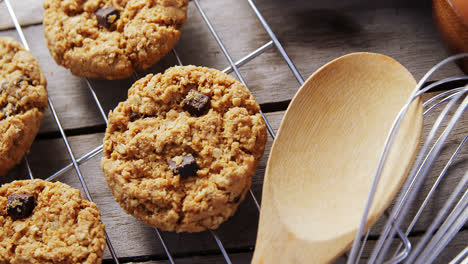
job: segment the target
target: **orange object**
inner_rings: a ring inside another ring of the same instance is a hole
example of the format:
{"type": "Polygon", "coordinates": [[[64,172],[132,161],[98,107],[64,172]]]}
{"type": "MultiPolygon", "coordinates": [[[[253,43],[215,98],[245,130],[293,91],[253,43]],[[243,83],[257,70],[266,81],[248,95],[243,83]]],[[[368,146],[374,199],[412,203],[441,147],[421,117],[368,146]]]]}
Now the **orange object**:
{"type": "Polygon", "coordinates": [[[463,22],[467,27],[468,25],[468,1],[464,0],[451,0],[452,5],[454,8],[456,12],[461,18],[463,22]]]}
{"type": "MultiPolygon", "coordinates": [[[[435,22],[438,30],[442,38],[448,46],[451,53],[457,53],[468,52],[468,0],[433,0],[433,13],[435,22]]],[[[468,59],[465,59],[459,64],[463,71],[468,74],[468,59]]]]}

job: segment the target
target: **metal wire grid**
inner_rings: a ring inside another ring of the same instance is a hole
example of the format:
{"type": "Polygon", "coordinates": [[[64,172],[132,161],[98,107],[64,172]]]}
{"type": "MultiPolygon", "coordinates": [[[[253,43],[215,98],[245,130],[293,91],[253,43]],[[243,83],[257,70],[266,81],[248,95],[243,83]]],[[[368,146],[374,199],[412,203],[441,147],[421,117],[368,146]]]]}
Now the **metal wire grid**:
{"type": "MultiPolygon", "coordinates": [[[[239,71],[240,67],[258,56],[273,46],[277,48],[299,83],[302,85],[304,81],[301,75],[264,18],[252,0],[247,0],[250,6],[258,18],[269,35],[271,40],[266,43],[237,62],[234,62],[231,56],[225,47],[198,0],[193,1],[207,26],[218,44],[229,63],[231,65],[222,72],[229,73],[234,72],[240,81],[250,90],[245,80],[239,71]]],[[[51,111],[66,147],[72,162],[46,179],[47,181],[51,181],[62,175],[68,171],[75,169],[86,196],[89,201],[93,201],[91,195],[81,172],[79,165],[89,160],[102,152],[102,144],[81,157],[76,158],[73,153],[66,135],[60,121],[51,98],[49,96],[48,101],[51,111]]],[[[29,46],[9,0],[4,0],[7,6],[9,13],[25,49],[30,50],[29,46]]],[[[85,81],[105,122],[107,123],[107,116],[89,80],[85,78],[85,81]]],[[[214,230],[210,230],[211,233],[225,259],[226,263],[230,264],[231,261],[221,241],[214,230]]],[[[159,230],[155,228],[157,236],[161,243],[170,263],[175,263],[174,259],[167,246],[159,230]]],[[[110,240],[106,232],[106,242],[110,253],[115,263],[120,263],[110,240]]],[[[267,129],[273,139],[275,138],[275,134],[269,122],[262,111],[259,110],[267,126],[267,129]]],[[[27,168],[30,179],[34,179],[27,157],[25,156],[24,160],[27,168]]],[[[260,206],[252,190],[248,190],[259,211],[260,206]]],[[[172,52],[179,64],[182,65],[182,61],[174,48],[172,52]]],[[[134,71],[133,77],[138,80],[138,74],[134,71]]]]}
{"type": "MultiPolygon", "coordinates": [[[[302,85],[304,81],[301,75],[264,18],[252,0],[247,1],[264,27],[271,39],[265,44],[235,63],[222,42],[198,0],[193,0],[203,19],[222,51],[231,66],[222,71],[226,73],[235,72],[239,80],[248,88],[247,84],[239,71],[240,67],[273,46],[277,48],[298,82],[302,85]]],[[[405,233],[400,230],[399,226],[394,224],[398,219],[392,211],[391,215],[386,211],[388,232],[391,236],[382,236],[369,262],[375,261],[381,247],[385,247],[386,251],[395,234],[401,239],[401,243],[394,256],[388,263],[398,263],[407,257],[411,249],[411,244],[408,239],[408,235],[437,186],[456,156],[467,141],[466,136],[448,162],[405,233]],[[402,243],[405,250],[399,252],[402,243]]],[[[49,97],[49,105],[72,162],[46,179],[50,181],[74,168],[89,201],[93,201],[80,170],[78,166],[102,152],[102,145],[97,147],[88,153],[77,159],[74,156],[52,102],[49,97]]],[[[441,115],[435,127],[439,128],[441,120],[447,116],[448,110],[452,108],[457,100],[467,93],[468,88],[458,88],[439,95],[426,102],[425,106],[435,101],[439,100],[424,113],[427,114],[450,99],[449,105],[441,115]]],[[[451,214],[453,220],[446,226],[452,236],[447,239],[446,232],[441,234],[435,242],[431,241],[431,245],[437,249],[431,253],[431,257],[437,256],[440,250],[444,248],[466,221],[468,217],[465,211],[462,218],[457,218],[461,209],[457,210],[458,215],[451,214]],[[454,220],[457,225],[450,229],[454,220]],[[444,242],[437,246],[438,241],[444,242]]],[[[362,228],[357,234],[350,258],[345,255],[349,263],[358,262],[365,246],[369,233],[368,231],[361,241],[362,228]]],[[[9,1],[5,0],[10,14],[24,47],[29,50],[29,47],[9,1]]],[[[103,118],[107,124],[107,117],[97,96],[89,80],[85,79],[87,85],[103,118]]],[[[231,263],[230,258],[215,231],[210,231],[227,263],[231,263]]],[[[466,80],[468,77],[459,77],[457,78],[448,78],[431,85],[417,93],[416,97],[438,85],[456,80],[466,80]]],[[[161,243],[170,262],[175,262],[159,230],[155,229],[157,236],[161,243]]],[[[439,215],[439,221],[435,221],[428,232],[428,236],[437,227],[449,208],[445,208],[439,215]]],[[[110,240],[106,234],[108,248],[115,263],[120,263],[110,240]]],[[[454,264],[467,259],[468,253],[468,247],[453,259],[454,264]]],[[[275,134],[268,121],[262,111],[262,116],[266,122],[268,131],[274,140],[275,134]]],[[[457,193],[463,190],[463,186],[468,182],[468,175],[465,176],[457,188],[457,193]]],[[[466,109],[467,99],[461,104],[465,106],[455,114],[459,117],[466,109]]],[[[26,156],[25,162],[30,178],[34,178],[26,156]]],[[[468,201],[466,193],[459,202],[457,206],[462,202],[467,208],[468,201]]],[[[260,209],[258,202],[251,189],[250,194],[258,209],[260,209]]],[[[174,49],[173,54],[181,66],[182,62],[175,49],[174,49]]],[[[423,78],[418,87],[422,87],[432,71],[423,78]]],[[[447,207],[454,202],[455,197],[451,197],[447,203],[447,207]]],[[[381,254],[377,261],[381,263],[385,254],[381,254]]],[[[368,202],[372,203],[372,191],[368,202]]],[[[134,78],[138,80],[138,75],[134,72],[134,78]]],[[[446,135],[454,128],[451,126],[446,135]]],[[[410,193],[414,196],[417,190],[410,193]]],[[[447,137],[439,145],[439,147],[443,144],[447,137]]],[[[411,254],[415,255],[414,250],[411,254]]],[[[435,149],[433,148],[429,154],[435,149]]]]}

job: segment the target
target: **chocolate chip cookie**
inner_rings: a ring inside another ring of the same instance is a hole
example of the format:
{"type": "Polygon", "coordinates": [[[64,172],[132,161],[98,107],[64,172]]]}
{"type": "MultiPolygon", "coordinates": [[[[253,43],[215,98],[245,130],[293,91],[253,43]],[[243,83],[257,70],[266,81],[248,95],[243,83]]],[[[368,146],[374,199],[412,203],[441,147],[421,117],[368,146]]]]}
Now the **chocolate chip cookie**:
{"type": "Polygon", "coordinates": [[[202,67],[187,66],[170,68],[163,74],[149,75],[137,81],[128,92],[128,99],[117,106],[109,115],[109,121],[104,140],[104,156],[102,160],[102,166],[108,184],[116,200],[126,212],[148,224],[168,231],[185,232],[197,232],[209,229],[215,229],[223,222],[234,214],[239,204],[243,200],[251,185],[251,179],[263,154],[267,137],[265,124],[259,112],[260,108],[254,98],[244,86],[233,78],[217,70],[202,67]]]}
{"type": "Polygon", "coordinates": [[[92,78],[119,79],[129,77],[133,71],[146,69],[164,57],[174,46],[178,42],[182,27],[186,20],[188,0],[65,0],[45,0],[44,5],[45,12],[43,22],[48,47],[50,52],[57,63],[71,70],[73,74],[92,78]]]}
{"type": "Polygon", "coordinates": [[[101,263],[106,241],[104,230],[104,226],[101,222],[99,210],[95,204],[82,199],[80,191],[60,182],[53,183],[40,180],[24,180],[6,184],[0,187],[0,263],[84,263],[88,264],[101,263]]]}
{"type": "Polygon", "coordinates": [[[4,175],[19,162],[23,156],[29,149],[39,129],[47,104],[46,80],[42,72],[38,61],[16,41],[10,38],[2,37],[0,39],[0,149],[0,176],[4,175]]]}

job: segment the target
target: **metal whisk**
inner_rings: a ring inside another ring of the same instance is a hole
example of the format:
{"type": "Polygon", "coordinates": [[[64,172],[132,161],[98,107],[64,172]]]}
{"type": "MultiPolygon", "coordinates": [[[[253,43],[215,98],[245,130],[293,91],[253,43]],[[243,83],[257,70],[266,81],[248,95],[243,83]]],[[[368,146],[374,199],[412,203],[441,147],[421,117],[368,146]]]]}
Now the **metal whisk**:
{"type": "MultiPolygon", "coordinates": [[[[430,263],[434,261],[465,224],[468,220],[468,172],[466,172],[433,220],[429,227],[418,241],[412,246],[408,237],[439,185],[449,169],[456,161],[461,159],[459,155],[468,138],[468,131],[463,132],[465,136],[446,163],[415,214],[410,213],[410,208],[414,203],[417,195],[423,195],[420,190],[428,175],[447,141],[453,134],[454,129],[468,107],[468,85],[460,87],[438,94],[424,103],[424,113],[425,119],[428,114],[437,109],[442,109],[440,113],[427,136],[423,140],[423,144],[400,192],[387,216],[387,220],[380,233],[378,241],[373,248],[369,259],[365,260],[361,259],[367,240],[369,232],[363,238],[366,220],[373,201],[388,154],[403,118],[412,102],[424,93],[434,89],[444,84],[457,81],[468,82],[468,76],[452,77],[441,80],[425,86],[428,79],[437,70],[448,63],[468,56],[468,52],[447,58],[434,67],[421,79],[407,104],[400,112],[388,136],[370,191],[361,223],[347,261],[348,264],[365,262],[370,263],[430,263]],[[390,249],[396,237],[400,238],[397,248],[390,249]],[[409,224],[403,220],[413,217],[409,224]]],[[[468,246],[454,258],[451,263],[461,263],[468,260],[468,246]]]]}

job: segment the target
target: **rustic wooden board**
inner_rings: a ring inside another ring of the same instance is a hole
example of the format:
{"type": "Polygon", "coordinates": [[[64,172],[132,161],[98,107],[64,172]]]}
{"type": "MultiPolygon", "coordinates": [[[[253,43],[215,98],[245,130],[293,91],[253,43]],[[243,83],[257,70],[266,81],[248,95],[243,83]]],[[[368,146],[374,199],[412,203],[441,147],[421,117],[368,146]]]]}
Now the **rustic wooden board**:
{"type": "MultiPolygon", "coordinates": [[[[465,230],[458,233],[456,237],[452,240],[448,246],[437,258],[433,263],[448,263],[461,251],[466,248],[468,239],[468,231],[465,230]]],[[[363,253],[363,259],[370,257],[371,251],[370,251],[375,245],[377,241],[369,241],[369,247],[366,247],[363,253]]],[[[410,238],[410,242],[414,248],[416,246],[418,241],[420,240],[421,236],[415,236],[410,238]]],[[[399,244],[400,240],[395,240],[390,248],[394,252],[399,244]]]]}
{"type": "MultiPolygon", "coordinates": [[[[363,51],[380,52],[393,57],[407,67],[418,79],[433,65],[445,57],[446,53],[432,24],[431,11],[422,1],[407,4],[403,1],[389,1],[385,4],[371,4],[372,1],[357,0],[325,4],[320,1],[297,1],[293,3],[281,1],[263,1],[257,3],[259,7],[302,74],[306,78],[324,64],[339,56],[352,52],[363,51]]],[[[102,129],[104,122],[83,79],[73,76],[65,69],[56,65],[46,48],[42,24],[24,27],[25,34],[34,54],[40,61],[49,83],[48,90],[64,127],[74,134],[79,134],[85,128],[102,129]]],[[[236,61],[270,40],[268,36],[246,1],[200,1],[203,7],[233,58],[236,61]]],[[[300,86],[275,48],[270,49],[240,69],[254,95],[261,104],[289,101],[300,86]]],[[[227,68],[228,63],[194,5],[189,3],[189,18],[177,48],[184,63],[200,65],[221,69],[227,68]]],[[[127,90],[134,80],[130,79],[118,81],[105,81],[95,80],[91,82],[103,105],[106,113],[126,97],[127,90]]],[[[166,68],[176,64],[174,57],[170,55],[160,63],[154,66],[149,72],[161,72],[166,68]]],[[[57,131],[53,118],[48,114],[42,126],[41,133],[57,131]]],[[[449,66],[433,78],[457,74],[461,72],[454,66],[449,66]]],[[[0,31],[0,36],[18,37],[14,30],[0,31]]]]}
{"type": "MultiPolygon", "coordinates": [[[[451,250],[444,250],[438,257],[433,263],[448,263],[460,252],[466,247],[466,242],[468,239],[468,231],[462,231],[449,243],[448,247],[451,250]]],[[[213,255],[211,256],[198,256],[187,258],[178,258],[174,260],[178,263],[225,263],[225,258],[221,255],[213,255]]],[[[230,260],[234,263],[249,263],[252,257],[252,253],[229,253],[230,260]]],[[[369,241],[369,247],[364,250],[360,263],[366,263],[366,261],[369,257],[371,253],[370,249],[375,245],[375,241],[369,241]]],[[[168,261],[161,260],[159,261],[131,262],[131,263],[158,264],[162,264],[171,263],[168,261]]],[[[346,264],[346,257],[342,257],[335,261],[335,264],[346,264]]],[[[417,243],[420,238],[421,237],[417,236],[410,239],[413,246],[417,243]]],[[[398,245],[398,241],[392,244],[391,249],[395,250],[398,245]]]]}
{"type": "MultiPolygon", "coordinates": [[[[423,0],[408,1],[402,0],[374,1],[368,0],[326,1],[312,0],[257,0],[256,3],[302,74],[306,78],[325,63],[337,57],[351,52],[362,51],[380,52],[393,57],[405,65],[418,80],[429,68],[447,55],[432,24],[430,2],[423,0]]],[[[76,135],[69,138],[75,155],[80,156],[101,144],[105,124],[83,79],[73,76],[65,69],[55,64],[45,45],[42,25],[38,24],[23,28],[34,54],[40,61],[49,83],[48,89],[62,123],[69,135],[76,135]]],[[[165,253],[153,230],[124,213],[113,199],[107,186],[100,168],[98,156],[80,166],[92,195],[102,211],[102,216],[112,242],[119,256],[135,263],[164,263],[165,253]]],[[[270,49],[241,68],[241,72],[258,101],[270,112],[266,115],[277,130],[287,104],[300,86],[275,48],[270,49]]],[[[269,38],[246,1],[218,1],[200,0],[202,5],[234,60],[238,60],[267,42],[269,38]]],[[[189,3],[189,18],[180,41],[176,48],[185,64],[193,64],[223,69],[228,66],[227,61],[203,21],[194,4],[189,3]]],[[[258,213],[251,198],[247,197],[240,207],[236,215],[216,231],[229,252],[233,263],[249,263],[254,243],[258,221],[258,213]]],[[[45,178],[70,162],[65,146],[59,136],[55,122],[49,111],[43,123],[39,138],[34,144],[29,157],[35,177],[45,178]]],[[[197,234],[178,234],[162,232],[171,252],[177,257],[177,263],[225,263],[214,240],[208,232],[197,234]]],[[[446,178],[441,184],[415,228],[417,234],[425,230],[454,188],[460,178],[468,169],[468,153],[466,146],[446,178]]],[[[134,80],[130,79],[118,81],[90,80],[106,112],[126,97],[127,90],[134,80]]],[[[466,114],[458,125],[452,138],[445,148],[417,198],[416,204],[421,203],[443,165],[459,142],[466,136],[468,122],[466,114]]],[[[446,263],[458,251],[466,246],[468,232],[463,230],[448,248],[436,263],[446,263]]],[[[261,200],[261,190],[266,161],[271,145],[270,137],[265,155],[253,180],[252,189],[257,199],[261,200]]],[[[0,179],[0,183],[8,182],[16,178],[26,178],[26,168],[24,162],[5,177],[0,179]]],[[[171,54],[147,72],[160,72],[176,63],[175,57],[171,54]]],[[[58,179],[80,189],[80,184],[76,172],[72,170],[58,179]]],[[[460,74],[460,70],[451,64],[434,76],[433,80],[460,74]]],[[[0,31],[0,36],[18,37],[14,30],[0,31]]],[[[432,115],[426,120],[425,133],[437,116],[432,115]]],[[[371,234],[375,236],[382,224],[380,220],[371,234]]],[[[417,207],[413,205],[411,212],[415,212],[417,207]]],[[[107,251],[105,258],[110,259],[107,251]]]]}
{"type": "MultiPolygon", "coordinates": [[[[444,250],[437,258],[434,263],[448,263],[460,252],[466,247],[466,242],[468,239],[468,231],[462,231],[452,240],[448,246],[451,250],[444,250]]],[[[178,263],[198,263],[202,264],[207,263],[226,263],[224,257],[221,255],[213,255],[209,256],[198,256],[187,258],[177,258],[174,260],[178,263]]],[[[252,253],[229,253],[230,260],[234,263],[249,263],[252,257],[252,253]]],[[[371,253],[370,249],[375,245],[375,241],[369,241],[369,246],[363,253],[363,257],[360,263],[366,263],[365,261],[367,260],[371,253]]],[[[142,263],[147,264],[166,264],[171,262],[163,260],[151,260],[153,261],[148,261],[130,262],[130,264],[142,263]]],[[[341,256],[334,264],[346,264],[346,258],[341,256]]],[[[420,238],[419,236],[410,238],[410,240],[414,246],[420,238]]],[[[395,250],[398,244],[397,242],[392,245],[391,249],[395,250]]],[[[108,261],[109,263],[113,262],[108,261]]]]}
{"type": "MultiPolygon", "coordinates": [[[[341,8],[345,8],[351,6],[355,8],[360,8],[364,7],[368,8],[397,7],[414,7],[429,6],[427,2],[423,0],[415,0],[410,2],[402,0],[389,0],[376,2],[371,0],[355,0],[341,1],[325,2],[318,0],[307,0],[316,8],[326,8],[330,9],[341,8]]],[[[21,1],[9,1],[15,11],[18,21],[22,25],[40,24],[42,20],[43,10],[42,6],[44,2],[33,0],[25,0],[21,1]]],[[[0,28],[1,30],[14,28],[13,22],[8,15],[4,17],[0,17],[0,28]]],[[[288,1],[288,5],[304,5],[304,0],[294,0],[288,1]]],[[[7,8],[5,4],[0,4],[0,13],[8,13],[7,8]]],[[[266,2],[264,1],[256,1],[256,4],[260,6],[266,2]]],[[[201,3],[210,3],[202,0],[201,3]]],[[[265,3],[269,3],[272,1],[268,1],[265,3]]]]}
{"type": "MultiPolygon", "coordinates": [[[[145,256],[154,256],[158,258],[164,258],[165,254],[153,230],[123,212],[113,198],[107,187],[103,174],[100,168],[100,155],[80,166],[94,200],[101,209],[103,221],[106,225],[112,242],[120,257],[145,256]]],[[[248,251],[254,245],[258,220],[258,213],[251,197],[247,197],[240,207],[236,215],[216,231],[226,247],[231,251],[248,251]]],[[[35,177],[44,178],[67,165],[70,161],[62,139],[49,139],[45,140],[36,140],[29,156],[30,163],[35,177]]],[[[172,253],[178,256],[185,256],[198,253],[210,254],[219,252],[215,241],[208,232],[197,234],[179,234],[163,232],[163,236],[172,253]]],[[[450,172],[450,176],[447,180],[443,181],[439,190],[423,215],[420,222],[416,225],[415,230],[420,232],[426,229],[443,203],[451,193],[456,183],[468,168],[468,152],[465,148],[455,166],[450,172]]],[[[103,133],[75,136],[69,138],[74,153],[78,158],[102,143],[103,133]]],[[[264,171],[268,155],[273,141],[269,138],[265,155],[262,159],[258,170],[253,180],[252,190],[260,201],[264,171]]],[[[441,160],[447,160],[451,154],[448,150],[453,149],[466,134],[468,120],[465,114],[446,150],[442,153],[441,160]]],[[[26,178],[26,173],[24,164],[10,173],[8,177],[0,179],[1,182],[8,182],[15,178],[26,178]]],[[[76,173],[72,170],[58,179],[78,188],[80,184],[76,173]]],[[[431,174],[423,187],[423,193],[428,191],[443,163],[438,161],[435,166],[434,173],[431,174]]],[[[274,129],[278,128],[284,112],[277,112],[266,114],[274,129]]],[[[379,222],[371,235],[377,235],[382,222],[379,222]]],[[[427,124],[434,122],[436,115],[431,115],[428,119],[427,124]]],[[[418,196],[416,204],[422,203],[423,196],[418,196]]],[[[415,212],[416,208],[414,206],[410,211],[415,212]]],[[[110,257],[106,252],[106,258],[110,257]]],[[[424,97],[435,95],[431,94],[424,97]]]]}
{"type": "MultiPolygon", "coordinates": [[[[24,0],[20,1],[9,1],[15,11],[16,16],[18,20],[21,25],[27,25],[40,23],[42,21],[43,9],[42,5],[43,1],[29,0],[24,0]]],[[[0,17],[0,30],[10,29],[14,27],[12,20],[8,14],[8,10],[6,4],[0,2],[0,14],[5,14],[0,17]]]]}
{"type": "MultiPolygon", "coordinates": [[[[211,255],[209,256],[197,256],[185,258],[176,258],[175,261],[176,263],[185,264],[185,263],[190,264],[195,263],[200,264],[204,264],[208,263],[212,264],[214,263],[216,264],[227,263],[222,255],[211,255]]],[[[229,257],[232,263],[250,263],[252,255],[251,253],[229,253],[229,257]]],[[[135,264],[139,263],[146,264],[166,264],[171,263],[167,260],[151,260],[153,261],[137,262],[131,262],[128,264],[135,264]]],[[[113,262],[108,262],[111,263],[113,262]]]]}

